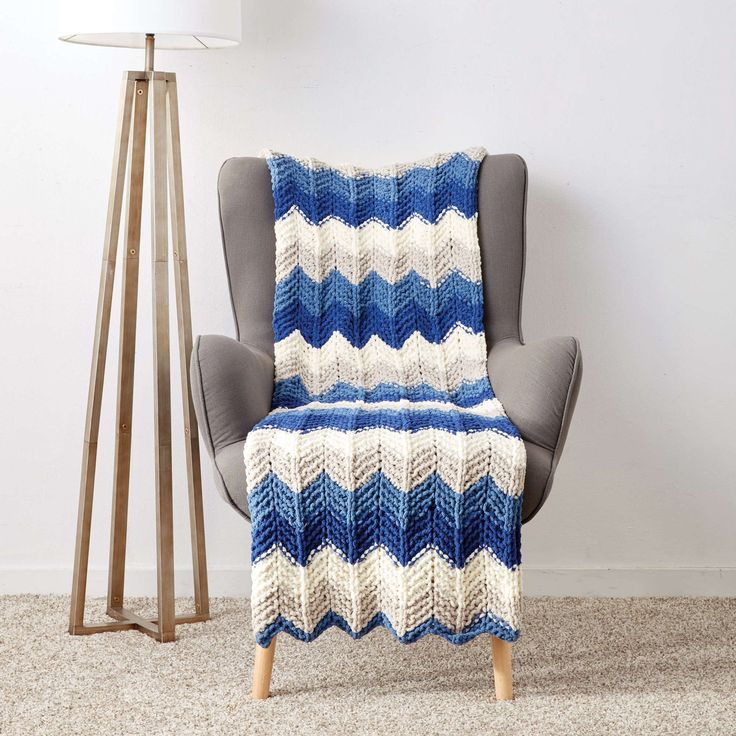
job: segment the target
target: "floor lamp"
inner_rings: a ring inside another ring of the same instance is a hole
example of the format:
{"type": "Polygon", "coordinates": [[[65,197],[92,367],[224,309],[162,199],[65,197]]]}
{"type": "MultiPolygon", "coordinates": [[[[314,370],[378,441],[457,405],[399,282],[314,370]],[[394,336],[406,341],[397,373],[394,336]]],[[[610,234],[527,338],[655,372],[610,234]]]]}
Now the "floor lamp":
{"type": "Polygon", "coordinates": [[[89,634],[108,631],[139,630],[162,642],[174,641],[176,624],[208,620],[209,608],[197,425],[190,396],[189,365],[192,342],[176,78],[174,73],[154,71],[154,49],[207,49],[237,45],[241,34],[240,0],[66,0],[61,3],[62,40],[82,44],[145,48],[145,70],[124,72],[104,243],[84,441],[69,630],[71,634],[89,634]],[[142,199],[147,137],[150,153],[152,290],[154,351],[155,496],[156,502],[158,615],[149,621],[123,606],[130,464],[142,199]],[[117,394],[117,408],[107,612],[113,621],[86,625],[84,617],[92,511],[102,395],[124,191],[128,188],[123,240],[120,339],[117,394]],[[174,584],[169,328],[169,256],[173,264],[184,419],[195,599],[194,615],[176,616],[174,584]],[[169,254],[168,218],[170,217],[172,250],[169,254]]]}

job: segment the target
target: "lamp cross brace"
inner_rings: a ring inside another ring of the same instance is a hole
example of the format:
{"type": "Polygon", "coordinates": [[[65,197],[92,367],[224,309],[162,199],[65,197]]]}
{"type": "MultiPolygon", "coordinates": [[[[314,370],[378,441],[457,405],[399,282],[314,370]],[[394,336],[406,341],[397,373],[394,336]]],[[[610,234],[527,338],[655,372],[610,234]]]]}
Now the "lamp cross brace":
{"type": "Polygon", "coordinates": [[[139,630],[162,642],[174,641],[176,624],[209,620],[209,607],[198,432],[190,390],[189,359],[193,349],[185,229],[176,74],[152,70],[153,48],[146,58],[148,71],[124,73],[106,226],[85,429],[69,628],[70,634],[90,634],[108,631],[139,630]],[[155,474],[158,616],[149,621],[124,607],[124,587],[132,427],[132,418],[142,201],[147,132],[149,124],[151,155],[152,274],[154,373],[155,474]],[[123,238],[121,311],[115,452],[107,604],[107,613],[114,621],[85,625],[84,616],[93,500],[102,397],[115,272],[127,177],[127,200],[123,238]],[[195,601],[195,614],[176,616],[174,590],[172,460],[171,453],[171,387],[169,341],[169,214],[171,221],[172,257],[177,318],[195,601]]]}

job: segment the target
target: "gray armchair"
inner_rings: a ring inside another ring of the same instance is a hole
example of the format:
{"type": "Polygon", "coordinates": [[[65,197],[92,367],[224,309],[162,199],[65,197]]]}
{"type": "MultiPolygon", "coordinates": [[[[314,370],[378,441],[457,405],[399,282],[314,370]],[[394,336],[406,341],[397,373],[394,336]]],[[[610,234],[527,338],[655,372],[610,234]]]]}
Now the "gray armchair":
{"type": "MultiPolygon", "coordinates": [[[[192,353],[192,390],[200,431],[214,464],[217,485],[225,499],[245,517],[249,518],[243,460],[243,444],[250,429],[269,412],[273,383],[273,344],[272,317],[275,283],[274,207],[269,170],[263,158],[233,158],[223,164],[218,183],[221,223],[228,280],[237,333],[236,339],[213,335],[198,336],[192,353]]],[[[525,213],[527,178],[525,162],[516,155],[497,155],[484,158],[479,172],[479,233],[484,281],[485,327],[489,349],[488,367],[495,393],[524,438],[528,459],[523,504],[523,521],[531,520],[546,500],[563,447],[577,397],[582,371],[581,350],[574,337],[557,337],[526,345],[521,338],[520,317],[525,255],[525,213]]]]}

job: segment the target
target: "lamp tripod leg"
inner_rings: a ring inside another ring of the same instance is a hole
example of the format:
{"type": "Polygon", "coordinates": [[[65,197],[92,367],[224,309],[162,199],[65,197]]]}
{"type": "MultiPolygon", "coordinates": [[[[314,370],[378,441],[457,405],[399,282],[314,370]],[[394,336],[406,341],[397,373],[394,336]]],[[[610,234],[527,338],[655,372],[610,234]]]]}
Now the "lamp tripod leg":
{"type": "Polygon", "coordinates": [[[148,99],[148,82],[144,80],[135,80],[135,89],[133,123],[133,135],[128,182],[128,196],[123,263],[116,433],[115,458],[110,547],[108,594],[108,609],[119,609],[123,607],[131,448],[137,309],[139,260],[148,99]]]}
{"type": "Polygon", "coordinates": [[[190,388],[190,361],[192,350],[192,333],[183,189],[177,87],[175,79],[168,79],[167,84],[167,99],[168,165],[173,253],[174,280],[177,314],[182,402],[184,418],[185,448],[187,467],[191,544],[194,582],[195,611],[205,617],[209,617],[209,599],[207,573],[198,430],[190,388]]]}
{"type": "Polygon", "coordinates": [[[158,633],[161,642],[174,641],[175,615],[173,550],[173,501],[171,447],[171,388],[169,340],[168,247],[166,81],[154,75],[150,84],[152,109],[152,179],[151,183],[152,239],[153,330],[154,344],[154,391],[156,482],[158,616],[158,633]]]}
{"type": "MultiPolygon", "coordinates": [[[[84,438],[72,591],[69,628],[70,633],[84,633],[84,614],[95,476],[101,407],[118,241],[120,225],[135,83],[126,76],[123,82],[111,181],[97,309],[84,438]]],[[[109,624],[111,629],[124,628],[119,624],[109,624]]]]}

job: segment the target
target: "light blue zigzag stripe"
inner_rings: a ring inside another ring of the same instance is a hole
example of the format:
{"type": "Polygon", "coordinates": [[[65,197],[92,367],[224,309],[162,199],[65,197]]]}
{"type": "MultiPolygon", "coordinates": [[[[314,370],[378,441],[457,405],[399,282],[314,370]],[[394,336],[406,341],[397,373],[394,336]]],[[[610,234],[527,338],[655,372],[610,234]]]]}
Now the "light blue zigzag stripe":
{"type": "Polygon", "coordinates": [[[312,402],[328,403],[346,401],[380,402],[407,399],[414,402],[425,401],[443,402],[463,408],[471,408],[495,397],[487,378],[463,382],[454,391],[445,391],[424,383],[414,386],[407,386],[392,382],[383,382],[370,389],[366,389],[344,382],[339,382],[323,392],[310,393],[299,375],[295,375],[275,382],[272,404],[274,408],[297,408],[302,405],[312,402]]]}

